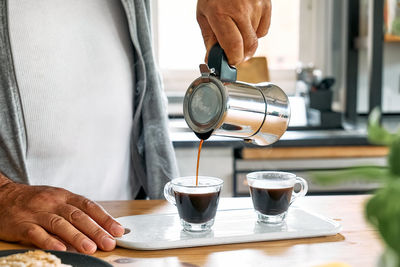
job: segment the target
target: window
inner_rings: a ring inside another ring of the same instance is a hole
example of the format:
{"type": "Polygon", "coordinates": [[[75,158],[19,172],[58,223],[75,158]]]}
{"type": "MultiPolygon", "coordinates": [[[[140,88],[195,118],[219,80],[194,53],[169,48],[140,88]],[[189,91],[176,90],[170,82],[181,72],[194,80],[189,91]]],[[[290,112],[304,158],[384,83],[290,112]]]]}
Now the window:
{"type": "MultiPolygon", "coordinates": [[[[169,94],[174,94],[183,95],[191,81],[192,81],[200,75],[198,65],[204,61],[205,49],[200,29],[196,20],[196,7],[197,1],[179,0],[175,0],[161,1],[154,1],[153,11],[155,47],[159,66],[163,75],[165,87],[169,94]]],[[[259,40],[259,48],[257,49],[256,56],[267,56],[269,68],[272,82],[279,84],[290,93],[294,93],[295,75],[295,68],[299,58],[300,0],[272,0],[272,19],[269,34],[265,37],[259,40]]]]}
{"type": "Polygon", "coordinates": [[[300,10],[299,6],[300,0],[278,0],[272,2],[272,9],[271,26],[267,37],[261,38],[259,41],[259,48],[257,49],[256,56],[263,56],[267,57],[270,70],[293,70],[295,67],[299,59],[299,16],[300,10]]]}

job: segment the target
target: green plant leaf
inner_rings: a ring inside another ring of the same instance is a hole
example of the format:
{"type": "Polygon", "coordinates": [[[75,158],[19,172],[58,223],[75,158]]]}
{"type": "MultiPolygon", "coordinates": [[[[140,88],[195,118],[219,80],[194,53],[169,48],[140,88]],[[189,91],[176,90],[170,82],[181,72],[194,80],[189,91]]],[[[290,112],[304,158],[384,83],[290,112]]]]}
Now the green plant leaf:
{"type": "Polygon", "coordinates": [[[395,251],[397,255],[400,255],[400,185],[400,180],[393,180],[389,182],[382,188],[367,202],[366,209],[366,216],[369,222],[371,222],[379,231],[386,244],[395,251]]]}
{"type": "Polygon", "coordinates": [[[392,174],[393,174],[400,177],[400,136],[397,136],[397,138],[395,138],[391,145],[389,154],[388,158],[388,162],[389,168],[392,174]]]}
{"type": "Polygon", "coordinates": [[[400,17],[398,17],[394,19],[392,25],[392,34],[396,35],[400,35],[400,17]]]}
{"type": "Polygon", "coordinates": [[[385,145],[389,146],[392,142],[395,136],[395,135],[389,132],[384,128],[381,126],[380,121],[381,113],[379,109],[380,108],[374,108],[371,112],[369,116],[368,125],[368,139],[371,143],[381,145],[385,145]]]}
{"type": "Polygon", "coordinates": [[[309,173],[313,182],[321,184],[330,184],[354,180],[377,181],[382,181],[382,188],[378,190],[374,196],[367,202],[365,211],[368,220],[379,232],[382,238],[390,249],[396,254],[398,259],[400,259],[400,164],[400,129],[395,133],[390,133],[380,125],[380,111],[376,108],[371,113],[369,117],[368,128],[368,138],[371,143],[389,146],[390,150],[388,157],[388,167],[368,166],[355,167],[347,169],[332,171],[314,171],[309,173]]]}
{"type": "Polygon", "coordinates": [[[308,172],[310,179],[314,182],[322,185],[335,184],[343,182],[356,181],[369,181],[375,182],[379,181],[384,182],[389,179],[393,178],[387,167],[373,166],[359,166],[346,169],[335,170],[323,171],[312,171],[308,172]]]}

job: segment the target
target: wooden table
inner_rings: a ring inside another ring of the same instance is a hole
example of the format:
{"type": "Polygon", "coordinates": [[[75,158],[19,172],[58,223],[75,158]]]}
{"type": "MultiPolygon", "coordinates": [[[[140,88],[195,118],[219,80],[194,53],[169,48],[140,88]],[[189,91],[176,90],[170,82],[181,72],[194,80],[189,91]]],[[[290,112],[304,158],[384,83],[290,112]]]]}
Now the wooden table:
{"type": "MultiPolygon", "coordinates": [[[[131,264],[115,264],[115,266],[143,266],[147,267],[160,266],[184,266],[188,267],[203,266],[320,266],[333,262],[349,264],[337,266],[376,266],[376,262],[383,249],[378,233],[369,226],[364,219],[364,204],[369,196],[361,195],[353,196],[311,196],[298,200],[296,204],[308,210],[316,212],[338,221],[342,224],[343,228],[342,232],[334,236],[302,239],[262,242],[225,245],[153,251],[141,251],[118,248],[111,252],[96,252],[94,256],[107,259],[127,257],[136,258],[131,264]]],[[[114,217],[152,213],[162,213],[175,211],[175,207],[162,200],[138,200],[134,201],[120,201],[100,202],[114,217]]],[[[220,208],[238,208],[251,206],[251,200],[247,198],[222,198],[220,204],[220,208]]],[[[26,248],[24,246],[0,241],[0,250],[20,248],[26,248]]]]}

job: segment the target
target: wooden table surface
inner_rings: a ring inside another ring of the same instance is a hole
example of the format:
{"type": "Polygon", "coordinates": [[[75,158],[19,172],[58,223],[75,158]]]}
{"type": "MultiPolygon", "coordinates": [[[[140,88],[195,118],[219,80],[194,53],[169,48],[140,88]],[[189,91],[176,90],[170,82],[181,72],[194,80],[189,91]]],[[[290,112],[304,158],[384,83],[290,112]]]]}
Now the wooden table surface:
{"type": "MultiPolygon", "coordinates": [[[[379,236],[364,219],[364,202],[371,196],[365,195],[354,195],[352,196],[310,196],[297,200],[296,205],[339,221],[343,227],[342,233],[333,236],[301,239],[235,244],[153,251],[143,251],[118,248],[111,252],[97,251],[94,256],[106,259],[116,266],[143,266],[147,267],[160,266],[184,266],[188,267],[203,266],[343,266],[376,266],[376,262],[383,249],[379,236]],[[129,264],[115,263],[115,259],[124,257],[135,258],[129,264]],[[341,263],[346,265],[326,265],[331,263],[341,263]]],[[[176,211],[174,206],[162,200],[138,200],[134,201],[119,201],[101,202],[105,209],[109,211],[115,217],[131,215],[154,213],[162,213],[176,211]]],[[[251,206],[251,198],[222,198],[220,202],[220,208],[239,208],[251,206]]],[[[22,248],[27,248],[21,245],[4,242],[0,242],[0,250],[22,248]]]]}

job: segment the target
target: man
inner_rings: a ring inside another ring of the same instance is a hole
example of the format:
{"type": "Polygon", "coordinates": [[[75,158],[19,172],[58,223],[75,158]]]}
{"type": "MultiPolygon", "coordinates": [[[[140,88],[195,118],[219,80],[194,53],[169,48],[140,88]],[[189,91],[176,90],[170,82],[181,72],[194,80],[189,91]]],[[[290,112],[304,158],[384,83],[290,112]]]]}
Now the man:
{"type": "MultiPolygon", "coordinates": [[[[69,0],[26,0],[12,1],[0,0],[0,226],[0,239],[15,242],[28,242],[44,249],[65,250],[68,243],[80,252],[90,254],[95,252],[97,248],[107,251],[114,249],[115,243],[114,237],[123,235],[124,229],[97,204],[89,199],[127,199],[137,197],[144,192],[149,198],[161,198],[164,183],[177,174],[173,150],[168,134],[167,118],[162,87],[154,61],[151,44],[149,11],[150,0],[69,0]]],[[[201,29],[207,51],[218,41],[226,53],[230,64],[235,65],[252,56],[257,48],[257,39],[267,34],[270,21],[270,0],[198,0],[197,19],[201,29]]]]}

